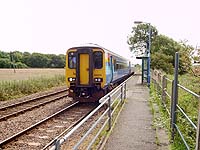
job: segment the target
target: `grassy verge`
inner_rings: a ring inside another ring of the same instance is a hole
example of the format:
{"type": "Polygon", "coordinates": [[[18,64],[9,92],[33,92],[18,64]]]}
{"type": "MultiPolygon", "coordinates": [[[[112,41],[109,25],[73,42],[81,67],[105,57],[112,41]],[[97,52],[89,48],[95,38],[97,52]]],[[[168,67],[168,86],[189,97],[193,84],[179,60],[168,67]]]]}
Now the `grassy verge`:
{"type": "MultiPolygon", "coordinates": [[[[150,105],[152,109],[153,117],[154,115],[153,121],[153,125],[156,130],[160,128],[162,128],[166,130],[170,141],[171,138],[170,118],[166,110],[163,106],[161,99],[161,93],[158,92],[156,86],[155,87],[152,83],[150,93],[150,105]],[[157,112],[159,112],[159,115],[157,115],[157,112]],[[158,107],[157,109],[155,108],[158,107]]],[[[180,129],[189,145],[191,149],[194,149],[195,147],[195,132],[183,116],[177,110],[177,123],[180,129]]],[[[175,136],[173,141],[171,141],[170,148],[172,150],[181,150],[186,149],[186,148],[179,134],[176,132],[175,136]]],[[[182,100],[184,96],[184,99],[188,97],[187,96],[182,94],[182,93],[183,92],[179,91],[180,96],[179,97],[179,105],[183,106],[184,101],[180,101],[182,100]]],[[[160,144],[160,143],[158,135],[156,134],[157,141],[156,141],[159,146],[160,144]]],[[[194,110],[191,109],[189,110],[194,112],[194,110]]]]}
{"type": "MultiPolygon", "coordinates": [[[[198,99],[193,96],[189,93],[180,88],[178,88],[178,104],[181,108],[189,117],[193,122],[193,123],[197,125],[198,109],[198,99]]],[[[176,125],[177,123],[178,127],[182,133],[187,143],[191,149],[195,149],[196,135],[196,131],[188,121],[178,109],[177,110],[177,120],[176,125]]],[[[179,84],[180,84],[192,91],[198,94],[200,94],[200,78],[195,77],[190,75],[191,74],[186,74],[184,75],[179,75],[179,84]]],[[[174,150],[179,150],[186,149],[186,148],[178,132],[176,132],[174,140],[172,144],[171,145],[171,149],[174,150]]],[[[167,86],[167,90],[170,96],[172,89],[171,82],[168,82],[167,86]]],[[[171,101],[167,96],[167,99],[166,104],[169,110],[170,110],[170,107],[171,101]]],[[[168,75],[167,74],[168,78],[173,79],[173,75],[168,75]]],[[[160,97],[159,93],[155,95],[153,96],[155,97],[160,97]]],[[[170,124],[170,122],[166,129],[170,132],[170,128],[168,127],[170,124]]],[[[156,88],[152,89],[152,93],[156,92],[155,91],[155,89],[156,88]]],[[[164,107],[162,105],[158,107],[164,107]]]]}
{"type": "MultiPolygon", "coordinates": [[[[198,121],[198,119],[197,121],[198,115],[198,99],[189,93],[179,88],[178,91],[178,104],[192,121],[196,126],[198,121]]],[[[196,131],[188,121],[178,109],[177,114],[177,124],[185,139],[188,145],[191,149],[195,149],[196,139],[196,131]]],[[[179,83],[190,90],[200,95],[200,79],[199,77],[195,77],[190,74],[186,74],[184,75],[179,75],[179,83]]],[[[176,134],[175,139],[172,145],[172,149],[177,150],[185,149],[184,143],[178,134],[176,134]]],[[[167,76],[169,77],[173,79],[173,76],[167,76]]]]}
{"type": "Polygon", "coordinates": [[[3,101],[15,98],[17,98],[37,92],[46,90],[50,88],[62,85],[66,84],[65,83],[65,76],[63,75],[56,75],[52,77],[45,77],[43,76],[35,78],[31,78],[27,80],[21,80],[1,81],[0,84],[0,101],[3,101]]]}
{"type": "Polygon", "coordinates": [[[161,99],[159,92],[156,91],[156,88],[154,84],[151,84],[150,93],[150,101],[149,99],[152,115],[153,113],[153,127],[156,131],[156,143],[158,146],[162,146],[164,143],[167,148],[169,141],[170,137],[170,119],[168,114],[162,104],[161,99]],[[161,132],[162,129],[165,132],[163,133],[162,131],[162,135],[160,134],[161,132]]]}

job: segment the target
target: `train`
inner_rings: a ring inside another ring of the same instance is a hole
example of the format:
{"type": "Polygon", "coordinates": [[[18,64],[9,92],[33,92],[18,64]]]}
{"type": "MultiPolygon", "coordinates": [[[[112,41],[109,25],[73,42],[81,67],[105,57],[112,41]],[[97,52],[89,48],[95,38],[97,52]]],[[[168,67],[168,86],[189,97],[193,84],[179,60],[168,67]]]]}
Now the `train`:
{"type": "Polygon", "coordinates": [[[96,44],[84,44],[84,45],[72,47],[67,50],[66,55],[66,83],[69,90],[69,97],[70,97],[81,102],[98,102],[99,99],[113,89],[117,85],[130,76],[134,74],[134,72],[131,68],[131,64],[130,61],[115,53],[96,44]]]}

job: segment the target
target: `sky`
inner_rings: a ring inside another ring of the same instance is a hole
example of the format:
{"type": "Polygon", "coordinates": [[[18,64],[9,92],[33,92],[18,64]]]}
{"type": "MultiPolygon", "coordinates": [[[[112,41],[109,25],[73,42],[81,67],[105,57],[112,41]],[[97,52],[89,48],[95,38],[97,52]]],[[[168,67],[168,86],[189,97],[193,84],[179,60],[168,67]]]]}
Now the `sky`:
{"type": "Polygon", "coordinates": [[[200,25],[199,12],[200,0],[118,0],[0,0],[0,50],[7,52],[17,50],[22,52],[27,51],[31,53],[36,52],[48,54],[65,54],[68,48],[85,43],[95,43],[123,56],[128,58],[131,56],[128,44],[127,43],[127,38],[130,34],[135,21],[141,21],[150,23],[158,29],[159,34],[163,34],[177,41],[184,40],[188,40],[188,44],[195,46],[200,44],[200,25]]]}

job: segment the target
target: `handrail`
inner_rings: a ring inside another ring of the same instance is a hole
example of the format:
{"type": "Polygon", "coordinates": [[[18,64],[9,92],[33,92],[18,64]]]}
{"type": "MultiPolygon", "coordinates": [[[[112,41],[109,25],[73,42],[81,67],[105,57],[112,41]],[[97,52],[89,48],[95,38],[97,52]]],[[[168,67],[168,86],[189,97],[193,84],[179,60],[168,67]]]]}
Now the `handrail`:
{"type": "Polygon", "coordinates": [[[184,136],[183,135],[180,130],[176,124],[174,124],[176,128],[176,129],[178,132],[180,136],[183,141],[185,146],[186,146],[187,150],[190,150],[190,148],[185,140],[184,136]]]}
{"type": "MultiPolygon", "coordinates": [[[[111,119],[114,111],[116,110],[116,107],[118,107],[120,102],[124,102],[122,101],[124,100],[120,98],[126,98],[124,97],[126,96],[122,97],[121,94],[125,95],[126,93],[126,85],[128,81],[132,78],[132,76],[130,77],[114,89],[109,93],[103,97],[99,100],[101,103],[98,107],[93,110],[90,114],[79,123],[70,131],[65,135],[62,138],[58,139],[57,140],[54,144],[50,149],[51,150],[59,150],[61,145],[79,128],[80,127],[92,116],[105,104],[108,103],[109,105],[109,106],[104,112],[95,122],[85,134],[75,145],[73,149],[78,149],[79,146],[89,134],[105,116],[107,113],[111,112],[111,115],[108,115],[108,117],[104,122],[100,129],[95,136],[91,141],[89,144],[87,149],[89,149],[93,144],[96,139],[104,128],[105,126],[111,119]],[[118,101],[118,103],[115,107],[113,111],[112,108],[111,108],[114,103],[114,102],[118,100],[119,97],[120,99],[120,101],[118,101]],[[119,92],[115,99],[115,100],[112,101],[112,105],[111,102],[112,96],[116,94],[118,92],[119,92]],[[110,116],[111,118],[109,118],[110,116]],[[123,89],[125,90],[122,90],[123,89]]],[[[110,130],[110,127],[109,128],[110,130]]]]}
{"type": "Polygon", "coordinates": [[[165,79],[168,80],[170,82],[174,81],[168,78],[165,79]]]}
{"type": "Polygon", "coordinates": [[[197,129],[197,127],[187,115],[179,105],[177,105],[177,107],[179,110],[185,117],[190,123],[193,127],[193,128],[197,129]]]}
{"type": "MultiPolygon", "coordinates": [[[[164,106],[169,115],[169,116],[172,120],[172,116],[178,112],[171,109],[175,106],[171,106],[175,103],[172,103],[173,99],[174,90],[172,90],[174,88],[174,84],[172,79],[171,81],[169,78],[163,76],[161,81],[161,85],[160,86],[160,82],[155,79],[158,77],[152,78],[155,82],[153,83],[158,84],[159,84],[160,88],[162,88],[162,98],[161,96],[162,103],[164,106]],[[162,83],[168,81],[172,83],[171,91],[172,91],[171,96],[167,91],[167,83],[165,84],[162,83]],[[170,100],[171,108],[170,112],[169,112],[167,107],[166,106],[166,96],[170,100]]],[[[200,132],[199,129],[200,131],[199,127],[197,127],[200,123],[200,119],[198,119],[198,121],[197,125],[195,125],[195,124],[186,113],[180,106],[181,105],[176,104],[175,107],[176,108],[183,114],[183,116],[188,122],[196,131],[198,133],[200,132]]],[[[200,95],[190,90],[182,85],[177,83],[177,91],[179,87],[180,88],[186,92],[192,95],[198,100],[198,101],[200,105],[200,95]]],[[[191,148],[188,145],[188,144],[183,135],[183,134],[178,127],[179,126],[175,123],[177,122],[172,122],[172,124],[176,129],[182,140],[187,149],[189,150],[191,148]]],[[[196,134],[196,147],[200,147],[199,142],[198,144],[198,139],[200,138],[198,134],[196,134]]],[[[172,140],[174,136],[174,131],[172,126],[171,125],[172,131],[172,140]]],[[[197,118],[200,117],[200,109],[198,106],[199,116],[197,116],[197,118]]]]}
{"type": "Polygon", "coordinates": [[[192,91],[183,86],[179,84],[178,83],[178,87],[179,87],[184,90],[196,97],[199,98],[200,98],[200,95],[199,95],[192,91]]]}

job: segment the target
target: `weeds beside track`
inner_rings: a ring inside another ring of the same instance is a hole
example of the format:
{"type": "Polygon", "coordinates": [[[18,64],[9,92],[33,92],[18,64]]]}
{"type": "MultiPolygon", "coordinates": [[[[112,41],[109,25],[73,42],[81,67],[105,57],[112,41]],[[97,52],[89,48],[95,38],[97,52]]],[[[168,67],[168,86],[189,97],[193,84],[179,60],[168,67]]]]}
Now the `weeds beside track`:
{"type": "Polygon", "coordinates": [[[60,86],[65,84],[65,76],[63,75],[56,75],[53,77],[45,77],[31,78],[27,80],[19,80],[5,81],[1,81],[0,84],[0,101],[3,101],[15,98],[17,98],[34,93],[41,91],[43,91],[56,86],[60,86]]]}

